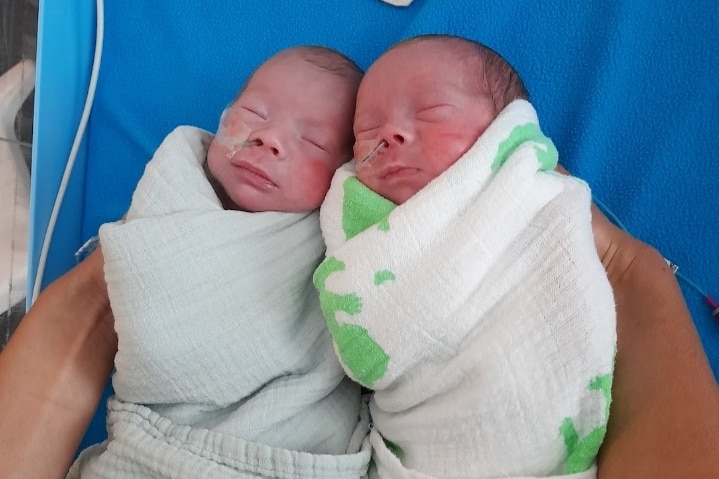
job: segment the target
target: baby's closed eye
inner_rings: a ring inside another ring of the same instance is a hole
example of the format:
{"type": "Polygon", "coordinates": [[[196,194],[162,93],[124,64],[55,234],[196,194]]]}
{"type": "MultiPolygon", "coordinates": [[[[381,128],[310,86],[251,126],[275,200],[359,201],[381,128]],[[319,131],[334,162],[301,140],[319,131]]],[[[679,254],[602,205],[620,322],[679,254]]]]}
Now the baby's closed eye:
{"type": "Polygon", "coordinates": [[[314,147],[319,149],[325,152],[329,152],[329,151],[326,145],[325,147],[325,142],[321,141],[322,140],[315,139],[308,137],[302,137],[300,138],[314,147]]]}
{"type": "Polygon", "coordinates": [[[265,120],[266,120],[266,116],[257,109],[252,107],[245,106],[241,106],[241,109],[247,113],[260,119],[265,120]]]}
{"type": "Polygon", "coordinates": [[[443,103],[420,108],[416,112],[415,116],[418,120],[425,121],[437,121],[445,119],[451,116],[454,112],[455,106],[451,104],[443,103]]]}

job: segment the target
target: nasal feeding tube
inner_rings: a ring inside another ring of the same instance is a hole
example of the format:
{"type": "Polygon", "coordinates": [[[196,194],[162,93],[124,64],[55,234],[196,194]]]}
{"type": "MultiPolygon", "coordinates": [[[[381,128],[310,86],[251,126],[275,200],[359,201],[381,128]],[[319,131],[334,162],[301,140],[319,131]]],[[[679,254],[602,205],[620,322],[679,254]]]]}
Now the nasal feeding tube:
{"type": "MultiPolygon", "coordinates": [[[[388,142],[382,138],[379,143],[372,148],[358,163],[359,167],[365,166],[374,159],[379,152],[389,146],[388,142]]],[[[359,144],[358,150],[361,151],[368,149],[371,140],[370,141],[364,140],[360,146],[359,144]]]]}
{"type": "Polygon", "coordinates": [[[215,136],[215,141],[228,149],[227,158],[230,159],[243,147],[248,146],[258,146],[263,143],[259,140],[247,140],[252,130],[245,123],[238,119],[232,118],[229,114],[231,107],[229,107],[223,111],[220,120],[218,130],[215,136]]]}

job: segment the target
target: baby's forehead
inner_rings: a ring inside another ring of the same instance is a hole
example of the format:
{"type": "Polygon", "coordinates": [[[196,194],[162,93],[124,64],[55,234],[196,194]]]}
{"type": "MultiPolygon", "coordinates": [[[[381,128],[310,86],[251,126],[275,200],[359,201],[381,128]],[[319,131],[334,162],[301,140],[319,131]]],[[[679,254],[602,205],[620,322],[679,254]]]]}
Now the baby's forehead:
{"type": "Polygon", "coordinates": [[[280,58],[276,60],[270,60],[258,68],[248,80],[242,92],[250,90],[257,95],[276,95],[282,92],[290,92],[307,96],[323,96],[326,102],[330,100],[326,92],[330,91],[335,98],[348,94],[353,94],[352,81],[334,72],[314,64],[310,61],[300,57],[293,58],[280,58]]]}
{"type": "Polygon", "coordinates": [[[465,45],[460,48],[453,46],[448,42],[425,40],[396,46],[384,54],[376,63],[376,68],[370,68],[369,74],[392,75],[391,81],[401,81],[405,79],[414,77],[427,79],[430,83],[445,84],[450,84],[461,78],[475,76],[480,66],[479,58],[473,50],[465,45]]]}
{"type": "Polygon", "coordinates": [[[441,50],[433,52],[424,52],[418,48],[407,48],[396,52],[390,51],[372,68],[368,72],[360,87],[359,103],[369,102],[373,103],[373,99],[386,96],[385,101],[402,101],[409,98],[415,98],[431,96],[439,96],[453,92],[466,92],[475,91],[476,69],[467,62],[460,62],[455,58],[439,55],[441,50]]]}

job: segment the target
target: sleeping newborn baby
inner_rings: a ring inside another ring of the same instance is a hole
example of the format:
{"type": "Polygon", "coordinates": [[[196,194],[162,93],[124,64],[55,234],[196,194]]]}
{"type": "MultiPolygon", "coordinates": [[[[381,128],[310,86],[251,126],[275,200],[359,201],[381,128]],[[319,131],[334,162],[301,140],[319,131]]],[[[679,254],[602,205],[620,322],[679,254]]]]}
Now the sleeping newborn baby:
{"type": "Polygon", "coordinates": [[[461,38],[435,35],[414,38],[394,46],[371,66],[360,85],[355,116],[355,163],[339,168],[321,210],[321,224],[328,254],[314,275],[324,314],[342,364],[350,376],[375,392],[369,406],[374,426],[370,434],[375,474],[383,478],[454,478],[547,477],[575,473],[577,478],[596,476],[595,458],[606,431],[615,348],[615,314],[611,289],[595,250],[591,228],[589,188],[582,181],[555,173],[557,150],[542,133],[520,77],[502,57],[487,47],[461,38]]]}
{"type": "Polygon", "coordinates": [[[368,426],[367,414],[361,415],[360,387],[347,378],[334,353],[311,278],[324,253],[317,210],[324,197],[335,169],[351,157],[354,102],[362,72],[351,60],[328,48],[309,46],[281,51],[258,68],[223,115],[216,136],[188,125],[176,128],[163,142],[145,169],[124,222],[102,225],[100,236],[105,262],[105,275],[119,339],[113,382],[115,396],[108,403],[108,441],[85,451],[71,470],[70,477],[224,477],[350,478],[363,476],[369,461],[368,447],[361,448],[368,426]]]}

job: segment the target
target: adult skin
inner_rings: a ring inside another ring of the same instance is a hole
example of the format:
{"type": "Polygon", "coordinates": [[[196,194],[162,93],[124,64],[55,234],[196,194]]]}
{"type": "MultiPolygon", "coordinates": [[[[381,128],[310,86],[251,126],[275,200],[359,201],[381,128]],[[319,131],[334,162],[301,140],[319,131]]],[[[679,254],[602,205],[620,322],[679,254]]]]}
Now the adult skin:
{"type": "Polygon", "coordinates": [[[594,207],[593,218],[595,238],[600,256],[614,290],[617,314],[617,352],[612,401],[607,434],[598,459],[599,479],[632,478],[719,478],[719,389],[676,280],[659,252],[616,228],[594,207]]]}
{"type": "MultiPolygon", "coordinates": [[[[658,252],[615,227],[595,209],[594,229],[598,252],[615,292],[618,318],[618,352],[608,433],[599,457],[599,478],[604,479],[635,478],[719,478],[719,455],[715,453],[719,440],[719,391],[675,278],[658,252]]],[[[49,286],[29,311],[0,357],[0,478],[44,478],[63,477],[98,403],[111,370],[117,345],[102,270],[102,256],[99,249],[75,268],[49,286]]]]}
{"type": "Polygon", "coordinates": [[[0,478],[52,478],[64,476],[98,404],[112,368],[117,345],[103,274],[103,259],[99,249],[79,265],[54,282],[42,293],[26,315],[0,356],[0,478]]]}

